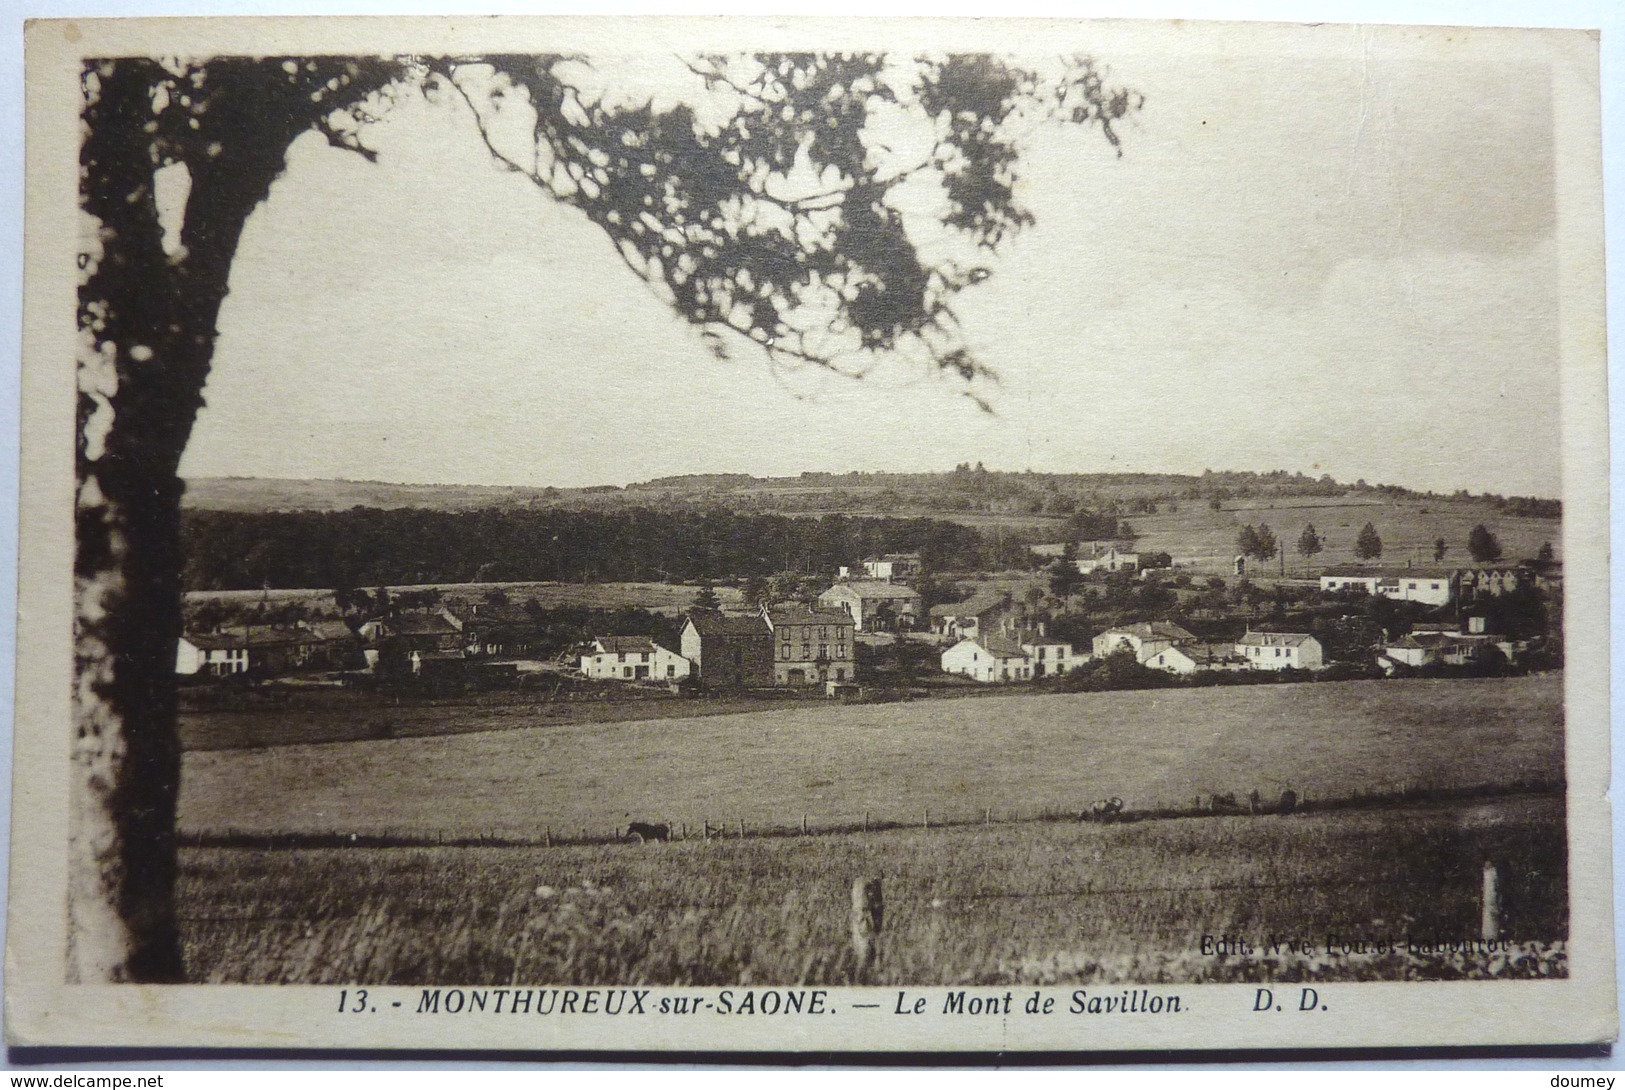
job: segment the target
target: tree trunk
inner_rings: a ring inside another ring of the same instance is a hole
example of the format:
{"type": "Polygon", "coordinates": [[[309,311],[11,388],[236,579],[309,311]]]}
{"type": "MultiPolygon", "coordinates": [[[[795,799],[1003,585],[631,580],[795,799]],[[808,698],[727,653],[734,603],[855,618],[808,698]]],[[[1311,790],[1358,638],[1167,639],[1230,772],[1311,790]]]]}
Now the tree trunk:
{"type": "Polygon", "coordinates": [[[310,105],[297,112],[243,74],[283,72],[267,62],[233,61],[205,94],[182,109],[154,89],[179,84],[155,62],[135,59],[88,64],[80,203],[100,229],[82,240],[80,385],[76,507],[74,731],[71,754],[67,977],[70,982],[173,982],[183,979],[174,897],[180,750],[176,723],[175,652],[182,626],[179,462],[200,406],[231,262],[245,221],[282,169],[287,146],[310,124],[310,105]],[[155,197],[157,169],[164,162],[184,164],[191,181],[182,227],[167,251],[155,197]]]}

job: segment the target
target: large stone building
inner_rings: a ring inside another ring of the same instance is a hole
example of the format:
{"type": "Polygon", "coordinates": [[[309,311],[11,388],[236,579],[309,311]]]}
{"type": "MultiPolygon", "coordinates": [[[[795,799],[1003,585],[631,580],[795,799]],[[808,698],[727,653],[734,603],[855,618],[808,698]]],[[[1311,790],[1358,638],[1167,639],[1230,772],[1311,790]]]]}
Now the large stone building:
{"type": "Polygon", "coordinates": [[[696,610],[685,617],[680,640],[681,655],[691,663],[691,675],[703,686],[710,688],[766,687],[774,683],[774,667],[772,633],[762,616],[729,616],[719,612],[696,610]]]}
{"type": "Polygon", "coordinates": [[[843,610],[815,609],[805,605],[795,604],[769,607],[763,611],[763,619],[771,634],[774,684],[795,686],[819,684],[828,681],[852,681],[856,675],[854,631],[855,619],[843,610]]]}

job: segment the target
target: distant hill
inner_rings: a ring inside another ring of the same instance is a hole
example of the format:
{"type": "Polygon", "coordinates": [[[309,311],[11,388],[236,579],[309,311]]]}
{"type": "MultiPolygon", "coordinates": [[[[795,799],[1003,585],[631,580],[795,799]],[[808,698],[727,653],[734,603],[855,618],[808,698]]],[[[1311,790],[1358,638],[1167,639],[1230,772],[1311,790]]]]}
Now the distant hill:
{"type": "Polygon", "coordinates": [[[319,479],[228,478],[196,478],[188,480],[182,506],[193,509],[253,513],[300,510],[317,511],[344,511],[359,506],[383,509],[416,508],[449,511],[538,506],[555,502],[559,490],[510,486],[434,485],[319,479]]]}
{"type": "Polygon", "coordinates": [[[189,509],[246,513],[416,508],[446,512],[559,508],[605,512],[636,508],[656,510],[724,510],[742,514],[940,518],[987,530],[1013,530],[1050,539],[1083,512],[1102,512],[1131,519],[1196,506],[1230,510],[1296,503],[1318,506],[1377,505],[1409,501],[1460,504],[1517,517],[1559,518],[1560,502],[1539,498],[1433,494],[1391,485],[1339,482],[1330,477],[1285,472],[1209,471],[1202,474],[1058,474],[993,471],[963,463],[951,471],[932,473],[806,473],[787,478],[728,473],[669,476],[625,486],[604,485],[580,488],[402,484],[374,481],[201,478],[188,481],[184,504],[189,509]]]}

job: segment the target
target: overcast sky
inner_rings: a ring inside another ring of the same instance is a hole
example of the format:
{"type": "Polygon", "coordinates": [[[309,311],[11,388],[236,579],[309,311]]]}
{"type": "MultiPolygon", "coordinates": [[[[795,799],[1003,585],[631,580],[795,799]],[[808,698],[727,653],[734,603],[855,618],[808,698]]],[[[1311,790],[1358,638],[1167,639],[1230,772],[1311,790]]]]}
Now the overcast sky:
{"type": "Polygon", "coordinates": [[[1072,472],[1281,468],[1439,489],[1558,495],[1557,306],[1551,98],[1545,70],[1476,60],[1388,61],[1353,39],[1347,57],[1102,55],[1114,78],[1145,93],[1145,108],[1124,127],[1121,159],[1094,130],[1041,130],[1024,160],[1021,199],[1038,220],[995,261],[995,277],[960,297],[967,341],[1003,381],[982,390],[997,412],[981,414],[954,383],[902,362],[863,381],[775,370],[746,346],[724,362],[620,263],[603,233],[520,177],[495,170],[464,112],[411,95],[367,133],[377,164],[305,137],[241,242],[209,387],[182,473],[547,485],[620,483],[673,473],[947,469],[965,460],[1000,469],[1072,472]]]}

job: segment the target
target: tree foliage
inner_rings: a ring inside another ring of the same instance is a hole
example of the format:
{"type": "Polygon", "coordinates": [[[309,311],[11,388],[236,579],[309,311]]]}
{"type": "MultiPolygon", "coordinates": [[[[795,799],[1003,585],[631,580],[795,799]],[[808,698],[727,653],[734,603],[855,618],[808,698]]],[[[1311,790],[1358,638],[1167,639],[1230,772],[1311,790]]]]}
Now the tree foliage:
{"type": "Polygon", "coordinates": [[[1324,550],[1324,541],[1311,522],[1304,527],[1296,546],[1297,552],[1306,559],[1310,559],[1324,550]]]}
{"type": "Polygon", "coordinates": [[[1476,563],[1492,563],[1500,560],[1503,554],[1502,547],[1496,535],[1483,524],[1479,523],[1473,528],[1469,535],[1467,546],[1469,554],[1476,563]]]}
{"type": "Polygon", "coordinates": [[[1374,560],[1381,557],[1383,549],[1383,542],[1373,523],[1368,521],[1362,528],[1357,536],[1354,548],[1355,556],[1362,560],[1374,560]]]}

